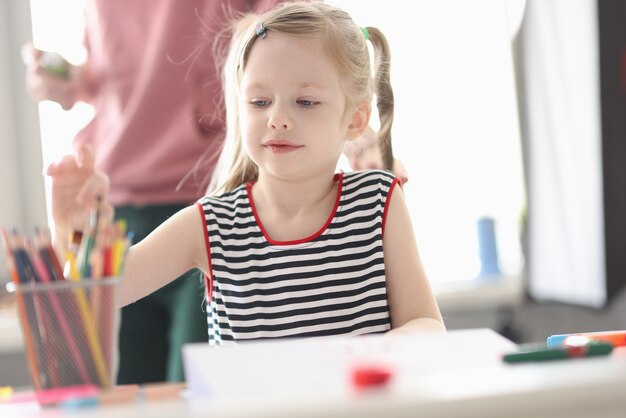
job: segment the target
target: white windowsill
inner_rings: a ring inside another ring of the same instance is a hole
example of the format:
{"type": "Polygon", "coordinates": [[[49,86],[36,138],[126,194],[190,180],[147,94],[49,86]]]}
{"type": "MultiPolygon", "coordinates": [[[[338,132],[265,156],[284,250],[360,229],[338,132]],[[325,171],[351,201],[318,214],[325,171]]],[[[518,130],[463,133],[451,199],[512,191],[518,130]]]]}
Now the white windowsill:
{"type": "Polygon", "coordinates": [[[471,311],[495,309],[518,306],[523,301],[523,276],[520,274],[494,277],[486,279],[462,280],[430,283],[432,287],[441,311],[446,313],[458,311],[471,311]]]}
{"type": "Polygon", "coordinates": [[[15,308],[5,308],[0,310],[0,335],[3,335],[0,339],[0,353],[22,352],[24,348],[22,340],[22,336],[18,319],[15,308]]]}

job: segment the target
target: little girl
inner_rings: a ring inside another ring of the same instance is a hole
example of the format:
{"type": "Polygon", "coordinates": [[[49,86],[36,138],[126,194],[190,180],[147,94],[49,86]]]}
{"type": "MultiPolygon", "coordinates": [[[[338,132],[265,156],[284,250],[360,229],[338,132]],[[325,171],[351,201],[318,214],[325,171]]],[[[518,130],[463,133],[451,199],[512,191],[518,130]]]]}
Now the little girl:
{"type": "MultiPolygon", "coordinates": [[[[226,67],[227,135],[221,166],[227,167],[217,192],[180,211],[129,251],[121,288],[122,304],[129,304],[158,289],[193,267],[205,271],[209,343],[269,338],[344,335],[421,330],[444,330],[443,321],[421,263],[405,201],[396,177],[383,170],[334,173],[346,141],[354,141],[368,128],[374,87],[367,42],[371,42],[377,53],[377,79],[382,138],[387,136],[391,125],[391,107],[384,104],[385,98],[392,100],[386,57],[379,54],[387,42],[376,28],[359,29],[344,11],[320,2],[285,3],[260,16],[246,16],[237,25],[226,67]]],[[[53,214],[58,237],[82,223],[87,209],[107,188],[106,178],[93,170],[93,153],[85,146],[48,169],[53,181],[53,214]]]]}

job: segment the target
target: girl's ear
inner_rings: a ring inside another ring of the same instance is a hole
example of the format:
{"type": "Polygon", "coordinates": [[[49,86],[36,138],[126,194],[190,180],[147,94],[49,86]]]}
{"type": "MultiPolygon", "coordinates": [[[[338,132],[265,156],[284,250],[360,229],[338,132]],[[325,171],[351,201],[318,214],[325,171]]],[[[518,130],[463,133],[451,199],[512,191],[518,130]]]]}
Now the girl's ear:
{"type": "Polygon", "coordinates": [[[352,120],[348,126],[347,135],[346,134],[347,140],[354,140],[358,138],[365,130],[368,126],[371,113],[371,103],[367,102],[362,102],[356,107],[352,116],[352,120]]]}

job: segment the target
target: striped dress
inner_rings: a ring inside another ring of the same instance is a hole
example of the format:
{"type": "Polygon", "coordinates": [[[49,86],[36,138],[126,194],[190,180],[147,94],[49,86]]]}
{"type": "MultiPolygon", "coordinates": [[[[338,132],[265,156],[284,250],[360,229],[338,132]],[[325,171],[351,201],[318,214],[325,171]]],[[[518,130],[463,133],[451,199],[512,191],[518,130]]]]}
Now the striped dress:
{"type": "Polygon", "coordinates": [[[268,237],[256,213],[251,196],[251,184],[243,185],[233,191],[218,197],[204,197],[197,202],[205,222],[205,236],[211,278],[207,278],[207,309],[209,344],[216,345],[236,341],[259,339],[380,333],[390,329],[390,315],[387,299],[383,250],[383,234],[387,204],[398,179],[386,171],[373,170],[334,175],[339,184],[335,206],[325,225],[314,235],[297,241],[277,242],[268,237]]]}

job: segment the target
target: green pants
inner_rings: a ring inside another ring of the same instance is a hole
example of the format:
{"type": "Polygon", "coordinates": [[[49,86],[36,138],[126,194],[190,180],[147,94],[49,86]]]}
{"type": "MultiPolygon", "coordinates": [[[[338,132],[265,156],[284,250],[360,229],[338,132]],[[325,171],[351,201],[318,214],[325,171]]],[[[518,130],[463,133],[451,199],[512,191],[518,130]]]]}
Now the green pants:
{"type": "MultiPolygon", "coordinates": [[[[117,380],[118,384],[142,383],[184,380],[181,349],[183,344],[190,342],[207,342],[207,318],[202,306],[204,287],[200,270],[191,270],[166,286],[146,297],[122,309],[119,339],[119,368],[117,380]]],[[[116,208],[116,219],[126,219],[127,229],[135,233],[135,242],[140,241],[169,217],[187,205],[165,205],[161,206],[124,206],[116,208]]]]}

